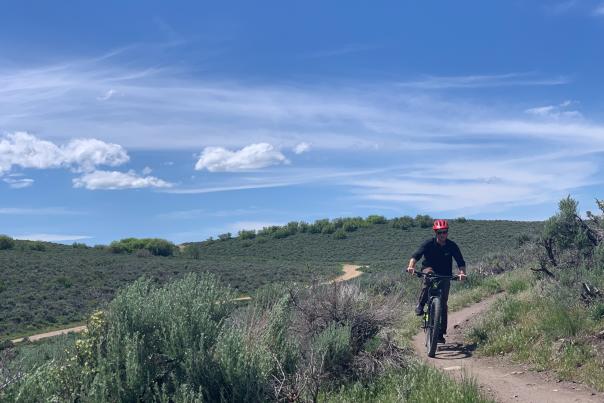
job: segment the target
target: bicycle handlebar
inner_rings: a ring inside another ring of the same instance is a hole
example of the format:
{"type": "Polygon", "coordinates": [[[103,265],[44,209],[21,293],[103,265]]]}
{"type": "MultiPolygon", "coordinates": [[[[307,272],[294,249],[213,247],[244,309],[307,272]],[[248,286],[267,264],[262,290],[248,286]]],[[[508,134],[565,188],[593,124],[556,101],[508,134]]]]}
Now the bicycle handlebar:
{"type": "Polygon", "coordinates": [[[456,281],[459,280],[459,275],[441,275],[435,274],[431,272],[424,272],[416,270],[414,270],[415,275],[423,276],[435,279],[448,279],[456,281]]]}

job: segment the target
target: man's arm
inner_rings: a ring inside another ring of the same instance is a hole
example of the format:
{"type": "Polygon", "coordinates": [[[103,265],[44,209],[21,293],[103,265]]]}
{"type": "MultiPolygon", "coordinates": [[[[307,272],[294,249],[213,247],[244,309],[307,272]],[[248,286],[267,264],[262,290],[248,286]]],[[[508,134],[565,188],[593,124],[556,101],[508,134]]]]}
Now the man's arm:
{"type": "Polygon", "coordinates": [[[461,252],[458,246],[456,244],[455,250],[453,254],[453,256],[457,264],[459,273],[460,273],[460,280],[464,280],[466,276],[466,264],[461,252]]]}
{"type": "Polygon", "coordinates": [[[426,246],[428,242],[428,241],[422,243],[415,253],[413,253],[408,265],[407,270],[408,273],[413,273],[414,269],[415,271],[415,266],[418,260],[424,255],[426,246]]]}
{"type": "Polygon", "coordinates": [[[417,262],[416,259],[412,257],[409,262],[408,265],[407,272],[412,273],[414,272],[416,263],[417,262]]]}

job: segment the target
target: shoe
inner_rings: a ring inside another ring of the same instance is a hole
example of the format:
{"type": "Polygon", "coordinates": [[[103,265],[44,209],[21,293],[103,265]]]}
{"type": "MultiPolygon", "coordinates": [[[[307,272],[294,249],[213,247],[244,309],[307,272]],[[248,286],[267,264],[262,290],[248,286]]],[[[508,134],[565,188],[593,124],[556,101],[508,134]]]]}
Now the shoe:
{"type": "Polygon", "coordinates": [[[440,335],[438,339],[437,338],[437,343],[445,344],[446,342],[446,341],[443,335],[440,335]]]}
{"type": "Polygon", "coordinates": [[[422,316],[424,313],[424,305],[420,305],[422,304],[418,305],[417,305],[415,309],[415,315],[418,316],[422,316]]]}

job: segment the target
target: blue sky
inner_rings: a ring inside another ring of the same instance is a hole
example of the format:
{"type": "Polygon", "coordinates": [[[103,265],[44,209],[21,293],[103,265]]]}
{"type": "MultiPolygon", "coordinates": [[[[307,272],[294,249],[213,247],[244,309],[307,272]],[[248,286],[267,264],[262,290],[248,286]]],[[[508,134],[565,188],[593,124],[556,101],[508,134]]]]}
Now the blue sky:
{"type": "Polygon", "coordinates": [[[418,2],[219,2],[90,2],[4,1],[0,6],[0,232],[19,238],[96,244],[126,237],[162,237],[178,243],[291,221],[381,214],[388,217],[422,214],[434,216],[526,220],[547,218],[556,211],[557,201],[569,194],[578,199],[583,211],[595,208],[594,198],[604,198],[602,183],[604,163],[604,85],[600,77],[604,68],[604,1],[511,1],[505,2],[472,1],[425,4],[418,2]]]}

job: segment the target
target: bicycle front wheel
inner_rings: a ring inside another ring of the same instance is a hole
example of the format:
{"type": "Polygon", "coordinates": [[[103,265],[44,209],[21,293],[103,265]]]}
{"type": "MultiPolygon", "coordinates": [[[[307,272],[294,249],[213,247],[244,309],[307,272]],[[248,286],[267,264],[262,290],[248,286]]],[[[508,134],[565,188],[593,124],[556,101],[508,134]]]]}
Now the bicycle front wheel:
{"type": "Polygon", "coordinates": [[[428,330],[426,334],[426,344],[428,357],[434,358],[437,347],[437,341],[440,333],[441,315],[441,302],[440,298],[436,297],[432,299],[429,309],[429,317],[430,315],[428,330]]]}

